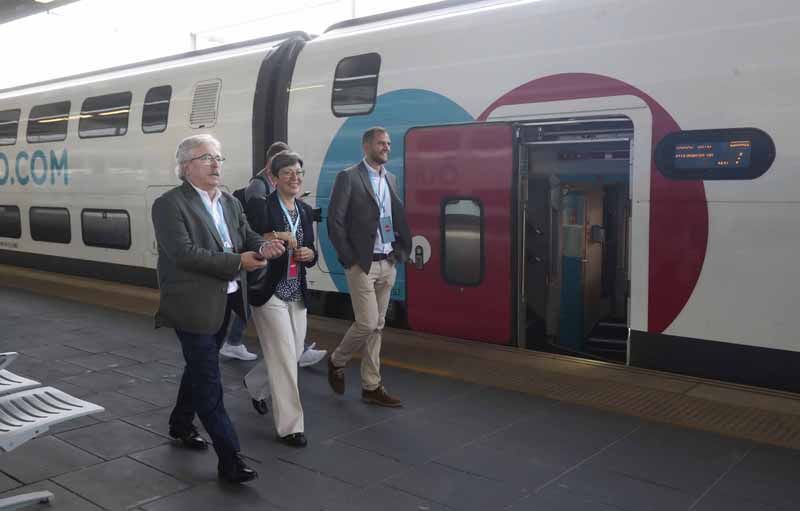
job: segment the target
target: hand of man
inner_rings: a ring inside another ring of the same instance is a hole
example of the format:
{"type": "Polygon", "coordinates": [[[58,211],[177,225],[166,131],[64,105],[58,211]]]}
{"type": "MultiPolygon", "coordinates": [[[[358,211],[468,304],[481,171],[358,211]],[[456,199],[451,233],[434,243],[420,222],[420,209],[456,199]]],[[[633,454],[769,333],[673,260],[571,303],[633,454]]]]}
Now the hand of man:
{"type": "Polygon", "coordinates": [[[285,251],[283,243],[279,242],[272,241],[268,241],[262,246],[261,251],[262,256],[266,259],[274,259],[281,256],[285,251]]]}
{"type": "Polygon", "coordinates": [[[308,262],[314,259],[314,253],[312,249],[305,247],[298,247],[294,253],[294,258],[299,262],[308,262]]]}
{"type": "Polygon", "coordinates": [[[267,261],[256,252],[252,251],[240,253],[241,259],[241,264],[244,269],[249,272],[266,266],[267,261]]]}

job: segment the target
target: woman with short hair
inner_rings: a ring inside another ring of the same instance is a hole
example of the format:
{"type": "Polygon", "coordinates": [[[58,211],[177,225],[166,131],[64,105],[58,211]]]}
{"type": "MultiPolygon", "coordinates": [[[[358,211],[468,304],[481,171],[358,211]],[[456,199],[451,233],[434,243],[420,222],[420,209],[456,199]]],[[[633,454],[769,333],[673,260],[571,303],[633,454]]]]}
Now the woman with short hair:
{"type": "MultiPolygon", "coordinates": [[[[272,262],[251,282],[249,295],[253,318],[264,355],[268,384],[271,388],[273,417],[277,433],[281,441],[293,447],[303,447],[308,443],[304,434],[304,420],[297,382],[298,360],[302,353],[307,329],[306,306],[308,295],[305,269],[316,264],[317,255],[314,249],[314,238],[312,208],[297,198],[301,194],[304,172],[300,155],[287,151],[274,156],[270,171],[276,188],[250,220],[254,230],[264,235],[265,239],[284,241],[287,253],[272,262]]],[[[264,367],[255,366],[245,378],[250,388],[264,371],[264,367]]]]}

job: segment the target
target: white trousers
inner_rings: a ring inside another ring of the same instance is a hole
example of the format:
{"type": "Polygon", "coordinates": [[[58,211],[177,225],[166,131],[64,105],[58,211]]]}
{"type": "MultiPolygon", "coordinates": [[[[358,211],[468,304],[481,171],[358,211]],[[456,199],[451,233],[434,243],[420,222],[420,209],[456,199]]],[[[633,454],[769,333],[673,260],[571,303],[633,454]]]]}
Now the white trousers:
{"type": "Polygon", "coordinates": [[[361,352],[361,371],[362,389],[374,390],[381,385],[380,368],[380,352],[385,318],[390,300],[391,290],[395,283],[397,273],[394,264],[387,260],[372,262],[369,273],[365,273],[358,265],[354,264],[345,272],[350,293],[355,320],[332,355],[330,361],[339,368],[345,366],[356,352],[361,352]]]}
{"type": "Polygon", "coordinates": [[[298,388],[298,359],[302,355],[307,327],[307,311],[302,301],[286,302],[273,295],[267,303],[259,307],[252,307],[252,315],[262,350],[264,363],[256,365],[244,378],[251,396],[255,399],[263,399],[271,394],[272,413],[278,435],[283,436],[304,431],[304,418],[298,388]]]}

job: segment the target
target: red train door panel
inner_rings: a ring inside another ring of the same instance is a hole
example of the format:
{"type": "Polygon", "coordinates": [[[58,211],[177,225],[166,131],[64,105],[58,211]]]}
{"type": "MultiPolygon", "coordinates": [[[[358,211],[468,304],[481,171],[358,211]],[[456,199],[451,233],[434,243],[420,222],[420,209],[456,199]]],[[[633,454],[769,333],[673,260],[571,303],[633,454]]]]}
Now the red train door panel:
{"type": "Polygon", "coordinates": [[[513,126],[504,124],[471,124],[454,126],[416,128],[408,131],[405,140],[405,197],[408,219],[412,237],[412,261],[406,271],[408,320],[412,329],[442,335],[508,345],[512,340],[513,293],[512,284],[512,177],[515,166],[513,126]]]}

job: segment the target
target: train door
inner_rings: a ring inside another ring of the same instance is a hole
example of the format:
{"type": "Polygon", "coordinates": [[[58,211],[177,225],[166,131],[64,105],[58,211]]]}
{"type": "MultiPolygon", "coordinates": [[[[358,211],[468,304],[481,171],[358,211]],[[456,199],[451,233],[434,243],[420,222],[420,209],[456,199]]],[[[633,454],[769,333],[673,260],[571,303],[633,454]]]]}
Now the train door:
{"type": "Polygon", "coordinates": [[[512,219],[515,206],[512,197],[512,185],[515,168],[515,128],[510,124],[470,124],[452,126],[415,128],[408,131],[405,141],[405,200],[412,239],[412,261],[407,270],[407,309],[409,325],[415,330],[507,345],[512,341],[515,291],[512,281],[512,219]]]}

